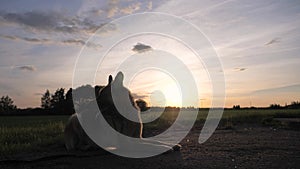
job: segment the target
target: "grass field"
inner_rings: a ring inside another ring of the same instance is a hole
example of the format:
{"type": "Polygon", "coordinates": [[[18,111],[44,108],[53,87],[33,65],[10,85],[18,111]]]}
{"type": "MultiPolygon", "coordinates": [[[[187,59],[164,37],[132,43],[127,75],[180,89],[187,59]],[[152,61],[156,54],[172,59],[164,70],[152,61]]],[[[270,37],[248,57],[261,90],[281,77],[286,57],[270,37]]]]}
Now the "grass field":
{"type": "MultiPolygon", "coordinates": [[[[22,152],[27,152],[42,151],[47,148],[48,145],[63,144],[63,132],[65,124],[69,116],[0,116],[0,156],[5,156],[22,152]]],[[[277,110],[263,109],[242,109],[240,110],[225,110],[220,124],[222,126],[228,127],[232,127],[237,124],[244,123],[261,123],[269,122],[272,126],[272,121],[268,121],[267,119],[271,119],[274,117],[296,117],[300,118],[300,109],[281,109],[277,110]]],[[[154,127],[159,128],[167,124],[171,125],[176,117],[176,112],[168,112],[158,120],[153,123],[146,124],[145,126],[149,128],[154,127]]],[[[205,121],[207,114],[208,110],[201,110],[198,114],[197,120],[203,122],[205,121]]]]}
{"type": "Polygon", "coordinates": [[[2,116],[0,119],[0,155],[4,156],[20,152],[29,151],[40,151],[48,145],[52,144],[63,143],[63,132],[64,126],[68,118],[67,116],[2,116]]]}

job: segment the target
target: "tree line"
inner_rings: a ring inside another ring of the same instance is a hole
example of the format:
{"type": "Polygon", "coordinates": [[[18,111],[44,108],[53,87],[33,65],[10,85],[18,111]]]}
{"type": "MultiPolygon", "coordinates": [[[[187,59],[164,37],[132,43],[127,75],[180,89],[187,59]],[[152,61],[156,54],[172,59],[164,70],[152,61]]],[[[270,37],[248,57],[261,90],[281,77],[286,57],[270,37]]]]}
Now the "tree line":
{"type": "Polygon", "coordinates": [[[65,89],[63,88],[59,88],[53,93],[55,94],[51,94],[49,90],[47,89],[45,93],[42,95],[41,100],[41,108],[45,110],[51,110],[52,113],[53,111],[53,114],[73,114],[74,112],[72,96],[72,88],[70,88],[65,94],[65,89]]]}
{"type": "MultiPolygon", "coordinates": [[[[18,109],[14,103],[13,99],[8,96],[3,96],[0,100],[0,115],[69,115],[74,113],[75,111],[74,109],[73,98],[72,96],[74,92],[81,96],[80,101],[88,102],[92,99],[95,99],[95,93],[97,93],[105,86],[97,86],[93,87],[90,85],[84,85],[74,89],[71,88],[66,91],[64,88],[59,88],[52,94],[48,89],[42,94],[41,99],[41,104],[39,108],[34,108],[18,109]]],[[[147,104],[143,99],[139,99],[135,101],[137,105],[141,110],[141,111],[145,111],[149,109],[147,104]]]]}
{"type": "Polygon", "coordinates": [[[41,100],[41,106],[37,108],[33,108],[19,109],[17,107],[14,103],[13,99],[8,96],[2,96],[0,99],[0,115],[61,115],[59,114],[65,115],[74,113],[73,103],[72,98],[72,91],[71,87],[65,94],[65,89],[63,88],[58,88],[52,95],[48,89],[47,89],[45,93],[42,95],[41,100]]]}
{"type": "MultiPolygon", "coordinates": [[[[263,107],[263,108],[272,109],[300,109],[300,102],[298,101],[293,101],[289,104],[287,104],[283,106],[279,104],[273,103],[275,104],[271,104],[267,107],[263,107]]],[[[233,105],[232,109],[245,109],[243,108],[239,105],[233,105]]],[[[251,108],[249,109],[256,109],[258,108],[253,106],[251,107],[246,107],[247,109],[251,108]]]]}
{"type": "MultiPolygon", "coordinates": [[[[75,89],[70,88],[65,92],[65,88],[58,88],[53,94],[47,89],[41,98],[41,106],[37,108],[18,109],[14,102],[12,98],[7,95],[0,98],[0,115],[69,115],[75,113],[74,107],[73,100],[72,96],[74,91],[81,96],[83,101],[88,101],[95,98],[95,93],[99,92],[103,86],[97,86],[93,87],[90,85],[85,85],[79,87],[75,89]]],[[[265,108],[274,109],[300,109],[300,101],[294,101],[289,104],[282,106],[279,104],[271,104],[265,108]]],[[[141,111],[145,111],[149,109],[147,104],[143,99],[139,99],[135,101],[137,105],[141,111]]],[[[238,105],[234,105],[231,109],[243,109],[238,105]]],[[[257,107],[250,107],[254,109],[257,107]]]]}

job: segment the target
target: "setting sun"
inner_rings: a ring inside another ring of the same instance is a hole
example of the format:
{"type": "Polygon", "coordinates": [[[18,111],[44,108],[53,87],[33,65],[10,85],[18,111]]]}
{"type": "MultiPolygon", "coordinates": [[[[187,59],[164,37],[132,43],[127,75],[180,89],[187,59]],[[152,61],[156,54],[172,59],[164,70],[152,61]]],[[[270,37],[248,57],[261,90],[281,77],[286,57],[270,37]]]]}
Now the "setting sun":
{"type": "Polygon", "coordinates": [[[168,106],[174,106],[178,107],[182,106],[181,102],[181,98],[180,89],[177,85],[175,81],[166,74],[162,72],[155,70],[150,70],[142,72],[134,77],[134,79],[131,79],[129,87],[136,96],[138,98],[145,100],[149,105],[150,106],[157,106],[161,107],[168,106]]]}

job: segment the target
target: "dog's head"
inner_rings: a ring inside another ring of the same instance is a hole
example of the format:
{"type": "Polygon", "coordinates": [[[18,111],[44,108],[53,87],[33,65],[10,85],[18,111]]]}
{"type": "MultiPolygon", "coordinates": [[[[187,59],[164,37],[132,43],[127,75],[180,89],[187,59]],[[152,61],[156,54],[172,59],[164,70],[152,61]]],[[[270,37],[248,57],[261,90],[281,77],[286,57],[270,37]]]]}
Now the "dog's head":
{"type": "Polygon", "coordinates": [[[129,99],[131,106],[136,107],[134,100],[129,90],[123,85],[124,75],[122,72],[118,72],[114,80],[111,74],[108,79],[108,83],[105,87],[101,89],[97,95],[97,101],[101,112],[105,114],[108,110],[111,112],[116,110],[116,106],[115,103],[116,99],[113,99],[113,97],[118,99],[117,100],[122,100],[121,101],[121,103],[119,102],[118,104],[122,104],[122,102],[128,102],[129,99]],[[112,93],[113,91],[113,95],[112,93]]]}

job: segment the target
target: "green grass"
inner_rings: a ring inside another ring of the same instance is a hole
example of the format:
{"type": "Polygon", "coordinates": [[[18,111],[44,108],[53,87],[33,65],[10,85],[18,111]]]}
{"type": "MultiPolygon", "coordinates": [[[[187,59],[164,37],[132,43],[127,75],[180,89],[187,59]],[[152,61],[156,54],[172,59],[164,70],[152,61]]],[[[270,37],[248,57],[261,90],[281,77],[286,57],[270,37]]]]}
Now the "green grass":
{"type": "MultiPolygon", "coordinates": [[[[5,156],[25,152],[43,151],[50,145],[54,145],[63,144],[63,132],[65,124],[69,116],[0,116],[0,156],[5,156]]],[[[227,128],[231,128],[235,125],[243,123],[257,123],[261,124],[265,122],[272,125],[272,118],[277,117],[296,117],[300,118],[300,109],[283,109],[279,110],[259,109],[242,109],[240,110],[225,110],[219,126],[227,128]]],[[[164,128],[172,125],[177,116],[177,111],[171,111],[166,113],[159,119],[151,123],[145,124],[146,128],[164,128]]],[[[198,114],[197,120],[201,122],[205,121],[207,116],[208,110],[201,110],[198,114]]]]}
{"type": "Polygon", "coordinates": [[[300,110],[298,109],[280,109],[276,110],[268,109],[246,109],[242,110],[225,110],[223,114],[222,120],[225,122],[227,121],[231,121],[233,124],[248,123],[261,123],[266,119],[270,118],[283,117],[295,117],[300,118],[300,110]]]}
{"type": "MultiPolygon", "coordinates": [[[[265,120],[266,120],[278,117],[295,117],[300,118],[300,109],[242,109],[236,110],[230,109],[226,109],[223,113],[222,118],[219,123],[219,127],[224,128],[231,128],[235,125],[241,124],[244,123],[254,123],[263,124],[265,120]]],[[[162,116],[159,120],[157,120],[152,123],[146,124],[145,126],[149,128],[157,128],[169,126],[174,122],[177,116],[178,112],[174,111],[170,111],[162,116]]],[[[208,109],[201,109],[198,114],[197,119],[200,123],[204,123],[207,117],[208,113],[208,109]]],[[[184,110],[187,111],[189,110],[184,110]]]]}
{"type": "Polygon", "coordinates": [[[41,150],[48,145],[53,144],[62,143],[63,139],[63,131],[65,123],[68,118],[67,116],[10,116],[12,117],[6,116],[0,116],[0,156],[4,156],[21,152],[33,151],[37,151],[41,150]]]}

